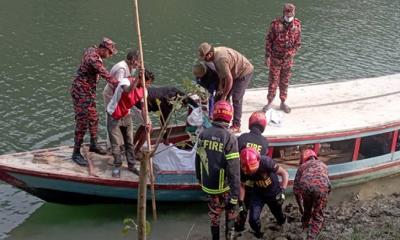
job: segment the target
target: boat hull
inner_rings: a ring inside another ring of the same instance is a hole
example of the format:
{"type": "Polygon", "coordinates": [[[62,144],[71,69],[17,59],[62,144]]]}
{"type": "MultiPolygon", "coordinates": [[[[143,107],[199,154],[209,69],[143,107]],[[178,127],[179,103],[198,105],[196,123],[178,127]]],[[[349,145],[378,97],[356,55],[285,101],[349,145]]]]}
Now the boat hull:
{"type": "MultiPolygon", "coordinates": [[[[138,182],[133,182],[105,179],[89,178],[71,179],[57,175],[43,174],[36,172],[32,172],[0,166],[0,179],[46,201],[67,204],[119,203],[131,203],[137,201],[138,191],[138,182]]],[[[328,166],[330,173],[333,189],[358,184],[376,179],[400,174],[400,151],[395,153],[369,159],[328,166]]],[[[204,201],[207,197],[201,190],[195,179],[194,172],[162,172],[156,177],[155,191],[157,201],[178,202],[183,202],[204,201]]],[[[290,194],[296,169],[289,169],[289,186],[288,191],[290,194]]],[[[150,200],[150,191],[147,192],[148,199],[150,200]]]]}

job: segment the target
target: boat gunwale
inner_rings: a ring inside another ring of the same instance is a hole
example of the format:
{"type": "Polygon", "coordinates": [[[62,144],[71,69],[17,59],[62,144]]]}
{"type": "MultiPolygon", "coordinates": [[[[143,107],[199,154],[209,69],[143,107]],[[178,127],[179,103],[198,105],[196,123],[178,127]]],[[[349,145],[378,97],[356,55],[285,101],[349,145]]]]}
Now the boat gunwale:
{"type": "MultiPolygon", "coordinates": [[[[354,138],[365,137],[378,134],[390,132],[397,130],[400,130],[400,120],[395,122],[387,123],[365,128],[347,130],[347,131],[330,132],[319,134],[306,135],[292,136],[263,136],[267,138],[271,146],[275,146],[294,145],[308,143],[316,143],[337,141],[346,140],[354,138]]],[[[21,156],[29,154],[33,154],[44,153],[53,151],[57,150],[61,150],[64,148],[73,148],[73,146],[59,146],[50,148],[42,149],[35,149],[30,151],[22,152],[10,153],[1,155],[0,158],[8,156],[21,156]]],[[[173,139],[178,139],[185,138],[188,136],[186,132],[179,135],[175,135],[173,139]]],[[[179,125],[175,127],[183,127],[179,125]]]]}
{"type": "Polygon", "coordinates": [[[294,145],[312,143],[316,143],[338,141],[352,139],[360,138],[383,133],[391,132],[400,129],[400,121],[394,121],[396,122],[387,123],[365,128],[353,129],[344,131],[330,132],[319,134],[306,135],[292,136],[276,136],[278,137],[270,136],[265,136],[271,144],[271,146],[279,146],[294,145]]]}
{"type": "MultiPolygon", "coordinates": [[[[86,184],[99,184],[107,186],[118,187],[137,188],[139,183],[138,181],[132,181],[120,179],[116,179],[88,176],[87,177],[74,175],[58,174],[50,173],[41,171],[25,169],[26,168],[19,168],[2,165],[0,163],[0,173],[4,174],[9,175],[13,173],[36,177],[41,177],[47,179],[62,180],[69,181],[78,182],[86,184]]],[[[177,190],[196,189],[200,189],[200,187],[197,183],[193,184],[189,183],[187,184],[159,183],[155,183],[155,188],[162,190],[177,190]]],[[[179,171],[176,172],[179,173],[179,171]]]]}
{"type": "MultiPolygon", "coordinates": [[[[3,174],[10,176],[10,174],[13,179],[12,173],[21,174],[29,176],[46,178],[47,179],[61,180],[77,182],[85,184],[100,184],[106,186],[118,187],[127,188],[138,188],[138,181],[133,181],[117,179],[102,178],[98,177],[89,176],[85,177],[61,174],[56,174],[26,169],[0,165],[0,176],[3,174]]],[[[357,169],[353,171],[349,171],[332,175],[328,175],[331,180],[338,180],[350,177],[362,175],[376,171],[389,168],[396,166],[400,166],[400,158],[386,162],[373,166],[369,166],[357,169]]],[[[155,188],[161,190],[187,190],[200,189],[200,185],[197,183],[180,184],[166,183],[155,183],[155,188]]],[[[289,185],[293,185],[293,179],[289,179],[289,185]]],[[[173,174],[174,171],[168,171],[169,174],[173,174]]],[[[181,171],[176,171],[177,175],[179,175],[181,171]]],[[[348,162],[349,164],[357,162],[355,161],[351,162],[348,162]]],[[[21,180],[15,178],[19,181],[21,180]]],[[[194,171],[191,173],[194,174],[194,171]]]]}

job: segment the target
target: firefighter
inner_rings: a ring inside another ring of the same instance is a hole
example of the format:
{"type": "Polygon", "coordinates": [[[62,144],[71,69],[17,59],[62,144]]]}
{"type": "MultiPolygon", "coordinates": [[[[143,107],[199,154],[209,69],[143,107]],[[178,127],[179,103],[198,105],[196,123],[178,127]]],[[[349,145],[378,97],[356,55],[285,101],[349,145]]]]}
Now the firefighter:
{"type": "Polygon", "coordinates": [[[286,103],[289,81],[291,74],[291,69],[294,63],[293,59],[301,45],[301,23],[299,19],[295,18],[295,5],[286,2],[283,9],[283,16],[279,17],[272,21],[265,39],[265,63],[269,70],[267,103],[262,110],[266,111],[272,107],[272,103],[275,97],[277,88],[279,87],[281,104],[280,105],[280,109],[286,113],[290,113],[291,109],[286,103]]]}
{"type": "MultiPolygon", "coordinates": [[[[256,238],[263,238],[263,233],[261,227],[260,215],[265,204],[267,204],[271,212],[274,216],[280,226],[284,224],[286,220],[286,218],[282,210],[282,205],[286,195],[284,193],[288,183],[288,172],[277,164],[274,160],[267,156],[261,156],[253,147],[248,147],[241,150],[240,155],[241,170],[242,170],[241,182],[244,183],[247,181],[252,184],[253,190],[252,188],[250,199],[249,222],[256,238]],[[280,183],[278,177],[279,175],[282,180],[280,183]]],[[[245,189],[241,189],[242,192],[245,189]]]]}
{"type": "Polygon", "coordinates": [[[246,147],[252,147],[256,149],[260,154],[261,155],[266,155],[268,152],[268,143],[267,139],[263,136],[262,135],[265,129],[267,124],[267,120],[264,112],[260,111],[257,111],[252,113],[249,119],[249,125],[248,125],[250,132],[241,134],[238,139],[238,143],[239,151],[246,147]]]}
{"type": "Polygon", "coordinates": [[[319,160],[315,152],[310,149],[306,149],[302,154],[300,160],[300,166],[297,171],[294,182],[293,189],[298,206],[302,217],[301,222],[302,220],[303,229],[307,229],[307,240],[315,239],[323,227],[324,217],[324,209],[326,208],[329,194],[331,189],[327,166],[319,160]]]}
{"type": "Polygon", "coordinates": [[[111,39],[103,38],[102,42],[97,46],[90,47],[84,51],[81,61],[81,63],[77,71],[77,75],[72,84],[71,91],[75,115],[75,128],[74,147],[72,156],[72,160],[79,165],[83,166],[87,166],[88,164],[87,160],[81,155],[80,149],[82,145],[86,131],[89,129],[90,135],[90,144],[89,151],[104,155],[108,152],[98,147],[97,142],[98,121],[99,120],[96,108],[96,88],[100,77],[104,78],[108,83],[115,86],[118,84],[118,80],[112,77],[105,67],[102,59],[108,58],[117,53],[116,44],[111,39]]]}
{"type": "MultiPolygon", "coordinates": [[[[252,113],[249,119],[249,128],[250,132],[241,134],[238,139],[238,143],[239,151],[247,147],[251,147],[257,150],[260,155],[265,156],[268,152],[268,142],[266,138],[262,134],[264,131],[267,124],[267,120],[264,112],[259,111],[252,113]]],[[[246,190],[240,193],[245,195],[240,197],[243,201],[239,200],[239,213],[235,226],[235,231],[239,232],[244,231],[245,227],[245,223],[247,218],[250,201],[251,192],[252,188],[249,183],[241,183],[241,189],[246,190]]],[[[243,172],[240,174],[243,175],[243,172]]]]}
{"type": "Polygon", "coordinates": [[[240,166],[237,139],[228,129],[229,124],[232,119],[233,113],[232,105],[225,101],[220,101],[215,104],[213,115],[213,120],[212,127],[203,130],[199,135],[199,143],[196,158],[196,174],[202,189],[208,196],[208,202],[212,239],[216,240],[220,239],[220,220],[221,214],[225,209],[226,226],[225,235],[227,239],[233,239],[237,205],[240,189],[240,166]]]}

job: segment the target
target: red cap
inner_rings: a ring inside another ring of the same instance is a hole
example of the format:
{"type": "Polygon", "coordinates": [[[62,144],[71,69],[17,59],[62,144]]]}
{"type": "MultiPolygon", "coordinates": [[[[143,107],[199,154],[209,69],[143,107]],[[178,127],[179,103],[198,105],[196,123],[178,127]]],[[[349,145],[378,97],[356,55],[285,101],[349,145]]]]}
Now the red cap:
{"type": "Polygon", "coordinates": [[[107,48],[112,54],[116,54],[118,52],[116,48],[116,45],[111,39],[104,37],[102,41],[99,45],[99,47],[107,48]]]}
{"type": "Polygon", "coordinates": [[[290,3],[286,3],[285,5],[284,3],[283,14],[285,15],[289,15],[290,17],[294,16],[295,12],[295,5],[290,3]]]}

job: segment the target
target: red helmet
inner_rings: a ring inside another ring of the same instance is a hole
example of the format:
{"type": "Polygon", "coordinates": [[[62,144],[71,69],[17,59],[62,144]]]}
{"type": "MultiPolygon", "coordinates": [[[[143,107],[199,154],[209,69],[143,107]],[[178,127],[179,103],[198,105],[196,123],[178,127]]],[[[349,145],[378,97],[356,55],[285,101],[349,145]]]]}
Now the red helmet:
{"type": "Polygon", "coordinates": [[[240,153],[240,163],[242,171],[246,174],[249,175],[253,174],[258,170],[260,161],[260,155],[254,148],[250,147],[245,147],[247,148],[242,149],[240,153]]]}
{"type": "Polygon", "coordinates": [[[300,164],[307,162],[311,157],[315,157],[313,158],[318,159],[317,155],[314,151],[310,149],[307,149],[303,151],[300,158],[300,164]]]}
{"type": "Polygon", "coordinates": [[[260,111],[256,111],[258,112],[253,112],[249,119],[249,128],[254,125],[260,125],[258,126],[262,127],[262,131],[264,130],[267,124],[267,120],[264,112],[260,111]]]}
{"type": "Polygon", "coordinates": [[[226,101],[221,100],[216,103],[215,104],[213,112],[213,120],[217,120],[224,121],[228,123],[232,120],[233,114],[233,109],[230,103],[226,101]]]}

